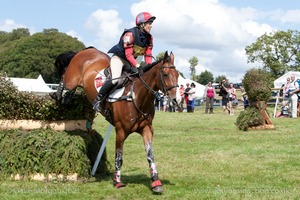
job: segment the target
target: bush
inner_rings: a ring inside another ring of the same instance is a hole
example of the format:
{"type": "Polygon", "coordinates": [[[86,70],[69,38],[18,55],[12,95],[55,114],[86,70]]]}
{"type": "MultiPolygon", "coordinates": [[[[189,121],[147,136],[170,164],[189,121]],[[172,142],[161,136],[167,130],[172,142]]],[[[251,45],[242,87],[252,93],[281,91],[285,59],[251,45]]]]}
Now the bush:
{"type": "Polygon", "coordinates": [[[272,83],[270,74],[265,71],[261,69],[251,69],[246,72],[242,81],[243,86],[247,94],[250,101],[250,102],[263,101],[267,101],[270,99],[272,90],[271,89],[272,83]]]}
{"type": "Polygon", "coordinates": [[[252,108],[248,108],[240,113],[240,114],[237,118],[235,125],[237,126],[239,130],[246,131],[251,127],[253,127],[258,126],[263,124],[262,121],[258,108],[254,107],[250,107],[252,108]]]}
{"type": "MultiPolygon", "coordinates": [[[[42,173],[46,175],[50,173],[68,175],[73,173],[77,173],[79,177],[90,178],[91,169],[96,159],[98,151],[103,140],[97,132],[93,131],[92,132],[76,131],[60,132],[49,129],[36,129],[31,131],[14,130],[4,131],[0,131],[0,174],[5,177],[8,177],[12,174],[19,174],[26,177],[36,173],[42,173]]],[[[97,173],[100,174],[109,174],[106,161],[106,154],[103,154],[97,173]]]]}
{"type": "Polygon", "coordinates": [[[245,111],[241,112],[237,119],[235,123],[239,130],[247,131],[250,127],[254,127],[256,126],[263,125],[264,120],[260,114],[259,108],[257,107],[257,103],[260,101],[267,101],[270,99],[272,90],[271,89],[272,81],[271,83],[271,78],[270,74],[265,71],[261,69],[249,69],[244,76],[242,83],[247,94],[250,105],[250,108],[247,108],[245,111]]]}
{"type": "MultiPolygon", "coordinates": [[[[25,131],[17,129],[17,130],[0,131],[0,174],[3,176],[9,176],[12,174],[19,174],[26,177],[36,173],[42,173],[46,174],[51,173],[68,175],[76,172],[79,176],[84,177],[90,176],[91,167],[94,163],[99,149],[102,143],[102,139],[100,135],[94,131],[88,132],[79,130],[77,131],[64,131],[60,132],[49,129],[37,129],[30,131],[25,131]]],[[[83,90],[77,90],[70,104],[66,105],[60,104],[48,97],[42,97],[31,93],[19,92],[15,86],[10,81],[0,76],[0,119],[11,120],[47,120],[51,121],[60,120],[88,120],[92,123],[96,115],[90,103],[89,103],[83,90]]],[[[104,173],[108,172],[106,165],[106,156],[104,155],[99,169],[104,173]]]]}
{"type": "Polygon", "coordinates": [[[61,104],[56,102],[49,97],[45,96],[45,97],[38,96],[32,93],[22,92],[18,91],[16,87],[8,80],[0,76],[0,119],[17,120],[26,120],[30,119],[35,120],[48,120],[52,121],[57,120],[82,120],[86,119],[92,122],[95,116],[95,112],[92,108],[92,105],[88,101],[84,92],[81,88],[77,90],[70,104],[66,105],[61,104]]]}

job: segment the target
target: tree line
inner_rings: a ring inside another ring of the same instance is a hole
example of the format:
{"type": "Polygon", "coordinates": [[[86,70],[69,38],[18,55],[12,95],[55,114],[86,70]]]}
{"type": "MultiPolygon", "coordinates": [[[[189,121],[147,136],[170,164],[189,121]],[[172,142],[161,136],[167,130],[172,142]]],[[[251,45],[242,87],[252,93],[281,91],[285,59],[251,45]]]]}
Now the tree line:
{"type": "MultiPolygon", "coordinates": [[[[248,63],[255,63],[259,64],[264,71],[270,74],[270,78],[274,80],[283,75],[289,71],[300,71],[300,36],[299,31],[295,30],[289,30],[287,31],[275,31],[270,33],[266,33],[261,36],[253,43],[245,47],[246,54],[248,63]]],[[[196,73],[195,67],[198,63],[198,57],[193,57],[189,60],[190,66],[190,75],[191,79],[201,84],[205,85],[209,82],[214,82],[219,83],[223,79],[227,77],[223,75],[214,78],[212,73],[206,70],[198,75],[196,73]]]]}
{"type": "Polygon", "coordinates": [[[64,33],[60,33],[57,29],[44,29],[43,32],[39,32],[31,35],[27,28],[19,28],[14,30],[11,32],[0,31],[0,73],[5,74],[10,77],[31,78],[37,78],[41,74],[46,83],[59,83],[60,78],[55,70],[54,63],[57,55],[63,52],[70,51],[77,51],[85,48],[85,45],[76,39],[64,33]]]}
{"type": "MultiPolygon", "coordinates": [[[[56,56],[63,52],[70,51],[78,51],[85,48],[84,43],[75,38],[60,32],[56,28],[46,29],[41,32],[30,35],[28,28],[19,28],[8,32],[0,31],[0,73],[5,74],[10,77],[31,78],[37,78],[40,73],[47,83],[58,83],[60,78],[54,67],[56,56]]],[[[291,70],[296,71],[300,70],[300,33],[296,30],[290,30],[286,31],[275,31],[271,33],[266,33],[258,38],[255,42],[245,47],[246,54],[248,63],[257,63],[261,65],[263,70],[269,73],[273,79],[275,79],[291,70]]],[[[209,82],[219,82],[227,76],[223,75],[214,78],[212,72],[206,70],[197,75],[195,67],[198,65],[198,58],[194,56],[189,59],[190,69],[190,75],[191,79],[201,84],[205,85],[209,82]]],[[[159,53],[155,58],[159,58],[162,53],[159,53]]],[[[179,72],[183,77],[183,74],[179,72]]]]}

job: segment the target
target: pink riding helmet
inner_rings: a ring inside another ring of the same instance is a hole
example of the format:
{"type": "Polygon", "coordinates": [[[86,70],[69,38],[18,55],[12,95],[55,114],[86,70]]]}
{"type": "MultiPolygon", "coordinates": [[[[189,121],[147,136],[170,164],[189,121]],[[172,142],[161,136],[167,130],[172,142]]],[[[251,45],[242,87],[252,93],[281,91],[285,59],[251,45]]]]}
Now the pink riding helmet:
{"type": "Polygon", "coordinates": [[[156,17],[151,15],[150,13],[146,12],[143,12],[139,13],[136,17],[136,25],[138,26],[143,23],[149,22],[153,22],[156,18],[156,17]]]}

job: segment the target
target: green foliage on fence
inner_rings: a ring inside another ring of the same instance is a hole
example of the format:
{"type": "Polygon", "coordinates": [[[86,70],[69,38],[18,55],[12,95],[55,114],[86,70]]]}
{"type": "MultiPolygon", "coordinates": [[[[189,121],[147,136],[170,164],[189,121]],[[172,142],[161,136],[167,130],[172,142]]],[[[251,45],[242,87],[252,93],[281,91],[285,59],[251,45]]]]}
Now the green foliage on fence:
{"type": "Polygon", "coordinates": [[[250,101],[250,102],[261,101],[267,101],[270,99],[272,90],[271,91],[272,85],[272,80],[269,73],[261,69],[256,69],[254,68],[247,71],[243,78],[242,83],[244,87],[250,101]]]}
{"type": "Polygon", "coordinates": [[[262,121],[258,108],[254,107],[250,107],[252,108],[248,108],[240,113],[240,114],[237,118],[235,123],[239,130],[246,131],[250,128],[248,127],[253,127],[257,126],[262,125],[262,121]]]}
{"type": "MultiPolygon", "coordinates": [[[[80,177],[89,177],[98,152],[102,143],[102,138],[97,132],[93,131],[88,132],[80,130],[74,131],[57,131],[49,129],[38,129],[27,131],[19,129],[13,130],[0,131],[0,176],[9,176],[12,174],[19,174],[26,177],[36,173],[42,173],[46,175],[49,173],[68,175],[76,172],[80,177]]],[[[77,90],[70,104],[64,105],[56,102],[47,96],[42,97],[31,93],[19,92],[15,86],[8,80],[0,76],[0,119],[11,120],[44,120],[48,121],[63,120],[88,120],[92,123],[95,117],[95,113],[87,99],[83,90],[77,90]]],[[[108,173],[105,152],[101,161],[97,173],[108,173]]]]}
{"type": "MultiPolygon", "coordinates": [[[[90,176],[92,167],[95,161],[98,151],[103,140],[97,132],[93,131],[89,132],[81,131],[68,131],[60,132],[49,129],[37,129],[30,131],[16,130],[0,131],[0,173],[2,177],[8,177],[12,174],[19,174],[24,177],[28,177],[33,174],[38,173],[42,173],[46,175],[50,173],[68,175],[73,173],[77,173],[79,177],[85,178],[90,176]]],[[[107,174],[108,170],[106,160],[106,154],[104,153],[97,172],[99,174],[107,174]]]]}
{"type": "Polygon", "coordinates": [[[0,76],[0,119],[9,119],[26,120],[30,119],[35,120],[76,120],[85,119],[93,121],[95,114],[91,104],[88,101],[82,89],[78,88],[70,104],[65,105],[58,103],[51,99],[47,96],[41,97],[31,93],[23,92],[18,91],[16,87],[12,83],[12,82],[0,76]]]}

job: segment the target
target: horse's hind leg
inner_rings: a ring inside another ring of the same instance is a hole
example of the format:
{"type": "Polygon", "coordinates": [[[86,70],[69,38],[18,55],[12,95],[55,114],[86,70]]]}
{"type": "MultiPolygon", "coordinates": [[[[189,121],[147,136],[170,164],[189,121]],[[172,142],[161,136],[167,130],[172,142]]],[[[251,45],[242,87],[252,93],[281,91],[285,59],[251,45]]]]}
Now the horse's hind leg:
{"type": "Polygon", "coordinates": [[[149,164],[150,172],[150,176],[152,181],[151,188],[153,192],[159,192],[157,193],[163,192],[162,184],[160,180],[159,179],[157,170],[156,165],[154,161],[154,156],[152,147],[152,143],[153,131],[147,130],[149,131],[143,132],[143,134],[144,142],[147,159],[147,160],[149,164]]]}

